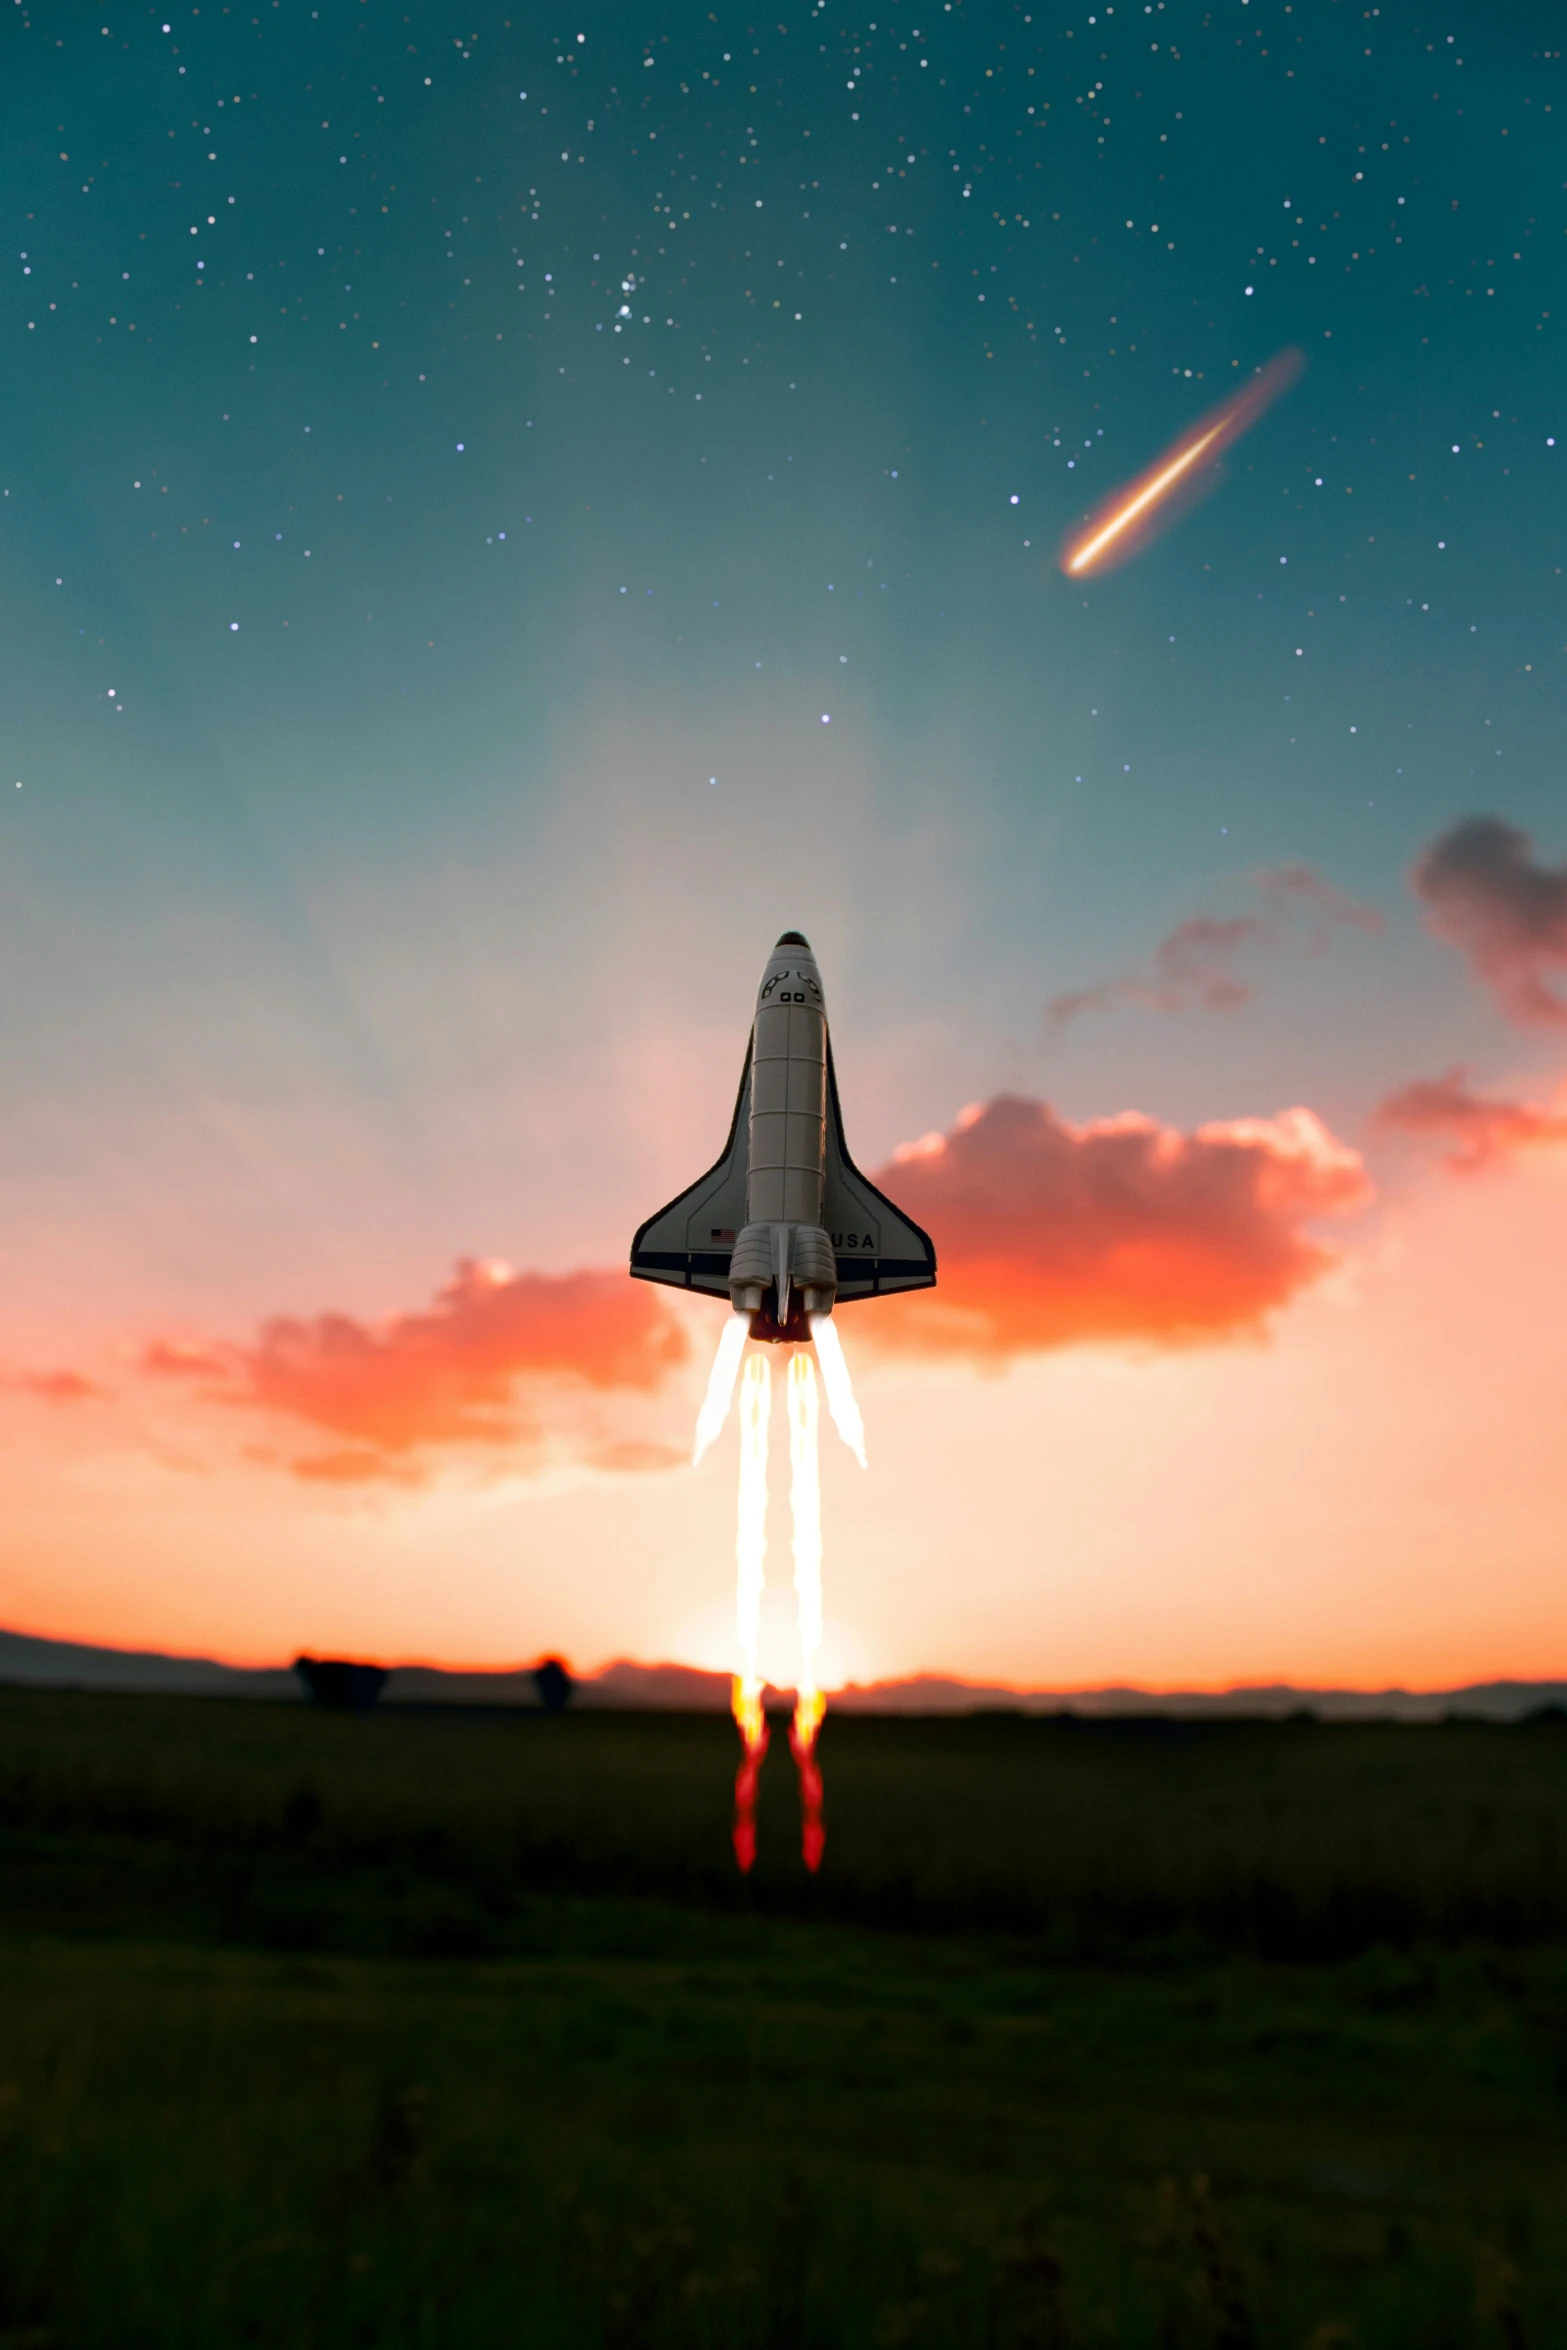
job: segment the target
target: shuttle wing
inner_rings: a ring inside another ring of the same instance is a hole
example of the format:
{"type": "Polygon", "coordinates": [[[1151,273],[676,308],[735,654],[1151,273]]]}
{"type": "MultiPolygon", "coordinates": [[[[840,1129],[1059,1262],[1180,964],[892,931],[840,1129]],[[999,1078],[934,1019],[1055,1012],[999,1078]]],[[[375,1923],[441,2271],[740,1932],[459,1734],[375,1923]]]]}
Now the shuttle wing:
{"type": "Polygon", "coordinates": [[[633,1277],[729,1297],[728,1274],[734,1242],[745,1222],[751,1065],[751,1046],[748,1040],[735,1111],[723,1153],[711,1169],[639,1228],[632,1243],[630,1270],[633,1277]]]}
{"type": "MultiPolygon", "coordinates": [[[[748,1041],[732,1123],[722,1155],[710,1170],[651,1218],[635,1233],[630,1260],[631,1276],[728,1298],[730,1261],[735,1240],[745,1223],[752,1049],[748,1041]]],[[[834,1248],[838,1301],[844,1302],[936,1285],[936,1258],[932,1240],[859,1171],[847,1152],[830,1038],[827,1045],[828,1110],[823,1221],[834,1248]]]]}
{"type": "Polygon", "coordinates": [[[835,1253],[839,1302],[933,1286],[936,1282],[936,1259],[933,1242],[854,1166],[845,1142],[830,1036],[827,1045],[828,1110],[823,1220],[835,1253]]]}

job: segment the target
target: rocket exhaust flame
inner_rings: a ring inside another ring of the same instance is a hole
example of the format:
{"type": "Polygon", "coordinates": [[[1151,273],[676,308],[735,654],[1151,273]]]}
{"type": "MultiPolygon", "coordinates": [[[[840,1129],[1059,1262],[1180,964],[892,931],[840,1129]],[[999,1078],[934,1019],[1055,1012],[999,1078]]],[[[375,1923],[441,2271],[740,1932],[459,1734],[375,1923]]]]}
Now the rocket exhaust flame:
{"type": "Polygon", "coordinates": [[[761,1706],[760,1685],[750,1691],[738,1676],[734,1683],[734,1710],[744,1746],[743,1758],[736,1774],[732,1839],[737,1864],[742,1873],[748,1875],[754,1865],[757,1847],[755,1809],[760,1771],[769,1745],[769,1729],[761,1706]]]}
{"type": "Polygon", "coordinates": [[[808,1352],[800,1349],[789,1362],[787,1380],[793,1536],[793,1558],[801,1659],[799,1689],[802,1705],[814,1686],[815,1662],[822,1638],[822,1547],[818,1440],[819,1412],[815,1368],[808,1352]]]}
{"type": "Polygon", "coordinates": [[[1298,378],[1305,364],[1298,350],[1282,350],[1233,395],[1194,423],[1143,473],[1114,491],[1065,544],[1058,561],[1067,577],[1079,578],[1115,567],[1143,549],[1218,480],[1217,460],[1223,451],[1250,428],[1298,378]]]}
{"type": "MultiPolygon", "coordinates": [[[[768,1354],[760,1349],[746,1359],[739,1386],[740,1463],[736,1545],[738,1670],[732,1680],[731,1709],[744,1751],[735,1782],[733,1841],[737,1863],[744,1874],[754,1866],[757,1847],[755,1811],[760,1771],[770,1742],[758,1656],[766,1557],[771,1376],[768,1354]]],[[[827,1704],[816,1677],[823,1632],[822,1544],[819,1449],[820,1407],[816,1358],[803,1347],[790,1354],[785,1391],[789,1432],[792,1544],[800,1655],[796,1704],[788,1738],[801,1784],[802,1856],[812,1874],[819,1868],[825,1847],[822,1777],[815,1747],[827,1704]]],[[[864,1465],[864,1430],[836,1332],[825,1315],[811,1318],[830,1407],[841,1433],[864,1465]]],[[[747,1328],[746,1317],[736,1314],[722,1336],[698,1427],[698,1459],[725,1419],[747,1328]]]]}
{"type": "Polygon", "coordinates": [[[864,1469],[867,1465],[864,1427],[836,1327],[830,1315],[811,1314],[809,1324],[827,1395],[828,1408],[838,1433],[864,1469]]]}
{"type": "Polygon", "coordinates": [[[766,1524],[771,1376],[768,1356],[757,1351],[747,1360],[741,1385],[740,1416],[741,1445],[737,1529],[737,1633],[742,1666],[742,1678],[760,1688],[756,1671],[767,1536],[766,1524]]]}
{"type": "Polygon", "coordinates": [[[825,1709],[825,1700],[816,1693],[808,1710],[802,1694],[790,1730],[790,1747],[796,1763],[800,1787],[802,1830],[802,1855],[806,1869],[814,1875],[819,1869],[825,1846],[825,1831],[822,1820],[823,1781],[815,1750],[816,1732],[825,1709]]]}
{"type": "MultiPolygon", "coordinates": [[[[735,1784],[734,1851],[741,1871],[750,1872],[756,1852],[755,1805],[758,1775],[767,1749],[768,1731],[762,1705],[763,1684],[757,1670],[761,1604],[765,1574],[767,1494],[771,1377],[768,1357],[759,1351],[748,1358],[740,1387],[740,1468],[736,1547],[737,1571],[737,1637],[741,1666],[732,1686],[732,1709],[745,1751],[735,1784]]],[[[745,1339],[746,1320],[737,1314],[731,1324],[745,1339]]]]}
{"type": "Polygon", "coordinates": [[[814,1751],[816,1735],[825,1711],[825,1701],[816,1685],[816,1661],[822,1638],[822,1553],[819,1464],[819,1411],[815,1365],[803,1349],[789,1363],[787,1392],[790,1444],[794,1579],[797,1597],[800,1656],[796,1709],[789,1739],[799,1774],[802,1810],[802,1851],[806,1866],[813,1874],[820,1865],[825,1839],[821,1818],[822,1782],[814,1751]]]}
{"type": "Polygon", "coordinates": [[[712,1368],[707,1390],[696,1426],[692,1466],[697,1466],[722,1430],[728,1415],[737,1374],[747,1335],[747,1319],[743,1314],[733,1313],[724,1327],[712,1368]]]}

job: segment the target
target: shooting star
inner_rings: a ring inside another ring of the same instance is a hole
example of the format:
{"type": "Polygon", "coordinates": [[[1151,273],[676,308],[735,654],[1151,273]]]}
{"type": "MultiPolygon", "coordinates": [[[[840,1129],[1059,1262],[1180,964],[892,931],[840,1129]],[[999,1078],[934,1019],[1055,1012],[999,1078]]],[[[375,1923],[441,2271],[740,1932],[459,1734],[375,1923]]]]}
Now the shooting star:
{"type": "Polygon", "coordinates": [[[631,1275],[728,1298],[733,1310],[720,1339],[697,1427],[693,1457],[699,1462],[727,1420],[738,1377],[741,1445],[737,1543],[737,1662],[731,1704],[743,1751],[735,1788],[734,1850],[742,1872],[755,1864],[755,1793],[769,1738],[758,1652],[765,1567],[771,1375],[765,1352],[746,1352],[748,1340],[790,1347],[787,1382],[794,1568],[801,1658],[790,1742],[800,1779],[803,1858],[814,1873],[823,1854],[822,1782],[815,1744],[827,1707],[816,1676],[823,1622],[818,1366],[834,1426],[864,1467],[864,1426],[832,1314],[836,1304],[935,1285],[935,1253],[929,1238],[853,1166],[845,1141],[823,991],[814,955],[799,931],[782,934],[763,974],[728,1142],[709,1172],[640,1228],[632,1244],[631,1275]]]}
{"type": "Polygon", "coordinates": [[[1060,568],[1068,577],[1079,578],[1114,568],[1142,550],[1213,488],[1223,476],[1217,461],[1224,450],[1246,431],[1297,381],[1305,362],[1298,349],[1282,350],[1234,394],[1187,429],[1145,472],[1115,490],[1066,541],[1059,556],[1060,568]]]}

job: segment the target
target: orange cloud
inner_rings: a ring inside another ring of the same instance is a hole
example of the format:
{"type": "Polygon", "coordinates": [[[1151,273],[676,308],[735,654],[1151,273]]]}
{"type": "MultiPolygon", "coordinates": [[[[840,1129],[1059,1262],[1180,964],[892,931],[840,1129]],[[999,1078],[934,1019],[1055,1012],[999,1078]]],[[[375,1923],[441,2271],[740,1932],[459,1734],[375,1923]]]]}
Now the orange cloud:
{"type": "Polygon", "coordinates": [[[1351,1212],[1371,1196],[1362,1161],[1303,1107],[1266,1118],[1210,1123],[1187,1136],[1134,1113],[1073,1127],[1042,1102],[1004,1095],[966,1113],[949,1133],[906,1148],[877,1179],[936,1240],[941,1279],[935,1295],[886,1302],[856,1323],[856,1334],[906,1350],[993,1359],[1096,1341],[1139,1341],[1169,1348],[1201,1344],[1258,1331],[1266,1317],[1335,1264],[1337,1255],[1306,1228],[1318,1216],[1351,1212]]]}
{"type": "Polygon", "coordinates": [[[140,1361],[140,1369],[148,1375],[167,1378],[209,1380],[226,1376],[231,1366],[220,1352],[204,1344],[159,1338],[144,1348],[140,1361]]]}
{"type": "MultiPolygon", "coordinates": [[[[342,1485],[417,1480],[431,1451],[478,1448],[526,1456],[542,1440],[541,1383],[603,1393],[651,1393],[687,1355],[687,1337],[660,1300],[616,1271],[593,1270],[561,1275],[513,1272],[504,1265],[463,1260],[428,1308],[372,1325],[340,1313],[270,1319],[253,1345],[220,1348],[160,1341],[146,1349],[142,1368],[156,1377],[205,1380],[215,1398],[279,1415],[339,1440],[331,1450],[293,1462],[294,1473],[309,1481],[342,1485]]],[[[592,1457],[645,1466],[652,1455],[646,1446],[615,1447],[595,1425],[587,1447],[592,1457]]]]}
{"type": "Polygon", "coordinates": [[[27,1371],[11,1375],[0,1382],[14,1391],[35,1396],[51,1402],[66,1404],[103,1399],[108,1391],[75,1371],[63,1369],[50,1371],[27,1371]]]}
{"type": "Polygon", "coordinates": [[[1457,1171],[1472,1172],[1533,1147],[1567,1142],[1567,1113],[1539,1105],[1479,1095],[1469,1089],[1466,1070],[1458,1068],[1437,1079],[1417,1081],[1387,1099],[1377,1112],[1380,1122],[1407,1132],[1450,1137],[1452,1145],[1445,1162],[1457,1171]]]}
{"type": "Polygon", "coordinates": [[[394,1483],[413,1486],[426,1481],[426,1466],[406,1456],[397,1457],[367,1448],[339,1450],[323,1454],[303,1456],[286,1464],[294,1475],[305,1482],[344,1486],[394,1483]]]}
{"type": "Polygon", "coordinates": [[[1531,836],[1495,816],[1466,818],[1443,835],[1420,857],[1410,877],[1415,894],[1425,903],[1432,932],[1465,953],[1476,976],[1490,990],[1503,1013],[1517,1025],[1567,1024],[1567,1003],[1547,984],[1550,974],[1567,967],[1567,866],[1553,870],[1535,862],[1531,836]]]}

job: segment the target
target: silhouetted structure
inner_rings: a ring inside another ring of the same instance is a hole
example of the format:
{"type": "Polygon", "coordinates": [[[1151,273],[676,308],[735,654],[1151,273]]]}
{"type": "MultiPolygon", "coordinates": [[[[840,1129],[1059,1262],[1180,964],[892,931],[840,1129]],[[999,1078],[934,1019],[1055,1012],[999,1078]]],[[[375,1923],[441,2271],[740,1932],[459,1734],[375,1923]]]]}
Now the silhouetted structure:
{"type": "Polygon", "coordinates": [[[294,1670],[312,1700],[328,1708],[359,1713],[367,1712],[375,1707],[389,1678],[389,1670],[373,1664],[336,1659],[317,1659],[302,1655],[295,1660],[294,1670]]]}
{"type": "Polygon", "coordinates": [[[553,1714],[561,1712],[571,1700],[574,1687],[572,1676],[560,1660],[552,1657],[544,1659],[534,1671],[533,1676],[540,1704],[545,1711],[553,1714]]]}

